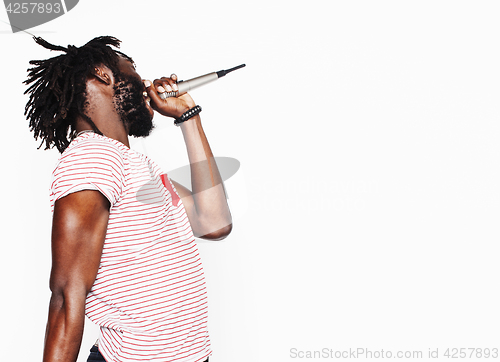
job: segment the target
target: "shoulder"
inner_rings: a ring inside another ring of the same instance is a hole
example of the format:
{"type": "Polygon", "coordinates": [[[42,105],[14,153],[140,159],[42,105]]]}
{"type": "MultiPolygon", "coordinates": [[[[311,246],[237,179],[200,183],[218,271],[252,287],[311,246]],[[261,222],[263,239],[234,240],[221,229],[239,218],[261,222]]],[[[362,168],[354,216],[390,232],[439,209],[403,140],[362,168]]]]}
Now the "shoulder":
{"type": "Polygon", "coordinates": [[[57,167],[61,167],[62,165],[77,164],[88,167],[94,164],[107,164],[114,168],[121,169],[126,161],[127,157],[127,147],[121,143],[113,139],[93,133],[87,133],[74,139],[65,151],[61,155],[57,167]]]}
{"type": "Polygon", "coordinates": [[[120,142],[110,138],[93,133],[87,133],[74,139],[70,144],[66,150],[62,153],[61,158],[65,158],[77,155],[84,155],[91,156],[94,154],[108,154],[120,158],[124,158],[126,153],[127,148],[120,142]]]}
{"type": "Polygon", "coordinates": [[[51,187],[54,201],[74,192],[84,190],[97,190],[107,197],[112,206],[119,199],[125,179],[127,159],[127,147],[119,142],[109,138],[95,134],[88,133],[74,139],[62,154],[53,172],[51,187]]]}

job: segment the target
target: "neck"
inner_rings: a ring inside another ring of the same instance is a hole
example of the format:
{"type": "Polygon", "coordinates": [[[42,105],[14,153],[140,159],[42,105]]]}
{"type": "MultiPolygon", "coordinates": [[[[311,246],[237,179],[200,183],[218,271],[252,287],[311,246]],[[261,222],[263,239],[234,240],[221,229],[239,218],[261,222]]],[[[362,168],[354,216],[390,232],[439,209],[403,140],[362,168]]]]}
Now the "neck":
{"type": "MultiPolygon", "coordinates": [[[[114,96],[115,92],[112,84],[105,83],[95,78],[91,78],[87,83],[87,104],[85,108],[85,114],[104,136],[114,139],[129,147],[128,132],[117,111],[114,101],[114,96]]],[[[84,117],[80,117],[76,125],[77,132],[84,130],[92,130],[92,126],[84,117]]]]}
{"type": "MultiPolygon", "coordinates": [[[[102,117],[97,117],[94,115],[91,116],[92,121],[100,132],[105,136],[109,138],[114,139],[120,142],[129,148],[130,148],[128,135],[128,131],[123,123],[119,118],[117,114],[114,118],[112,114],[106,118],[102,117]],[[105,118],[108,121],[104,121],[105,118]]],[[[76,130],[77,134],[86,131],[93,131],[92,125],[84,118],[80,116],[77,118],[76,125],[76,130]]]]}

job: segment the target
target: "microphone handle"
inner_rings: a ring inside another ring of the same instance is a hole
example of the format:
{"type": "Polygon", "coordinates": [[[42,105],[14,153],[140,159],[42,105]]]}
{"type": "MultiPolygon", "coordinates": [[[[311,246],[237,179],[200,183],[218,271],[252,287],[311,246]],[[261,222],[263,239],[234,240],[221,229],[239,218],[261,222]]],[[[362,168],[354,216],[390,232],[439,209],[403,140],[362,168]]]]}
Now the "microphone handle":
{"type": "Polygon", "coordinates": [[[177,92],[165,92],[159,94],[160,98],[165,99],[171,97],[176,97],[183,94],[188,92],[193,89],[214,81],[218,79],[218,75],[216,71],[208,74],[204,75],[185,81],[181,81],[177,83],[179,91],[177,92]]]}

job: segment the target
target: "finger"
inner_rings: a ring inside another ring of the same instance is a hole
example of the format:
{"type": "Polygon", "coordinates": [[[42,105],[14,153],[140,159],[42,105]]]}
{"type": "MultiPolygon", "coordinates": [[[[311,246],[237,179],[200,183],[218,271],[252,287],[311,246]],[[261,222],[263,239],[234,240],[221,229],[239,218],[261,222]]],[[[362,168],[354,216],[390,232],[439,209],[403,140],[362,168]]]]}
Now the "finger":
{"type": "Polygon", "coordinates": [[[160,79],[155,79],[154,83],[160,93],[165,92],[177,92],[178,88],[176,84],[171,80],[167,78],[164,78],[160,79]]]}
{"type": "Polygon", "coordinates": [[[159,95],[155,85],[150,81],[148,80],[144,80],[144,84],[146,88],[146,91],[150,98],[152,102],[152,106],[156,105],[157,104],[161,104],[162,100],[159,95]]]}
{"type": "Polygon", "coordinates": [[[159,93],[170,92],[174,91],[173,90],[169,83],[162,80],[156,79],[153,82],[156,88],[159,93]]]}
{"type": "Polygon", "coordinates": [[[178,91],[178,87],[176,83],[176,80],[172,79],[173,78],[162,77],[160,81],[161,81],[169,85],[173,91],[177,92],[178,91]]]}

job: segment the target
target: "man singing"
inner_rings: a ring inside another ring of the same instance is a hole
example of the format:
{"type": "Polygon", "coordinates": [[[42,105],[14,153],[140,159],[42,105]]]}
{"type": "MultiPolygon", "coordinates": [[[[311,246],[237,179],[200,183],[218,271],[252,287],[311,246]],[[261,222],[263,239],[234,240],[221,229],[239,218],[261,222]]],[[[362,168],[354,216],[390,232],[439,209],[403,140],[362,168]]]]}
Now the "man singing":
{"type": "Polygon", "coordinates": [[[225,238],[231,231],[232,221],[220,175],[200,120],[200,109],[188,94],[162,100],[161,93],[177,91],[176,76],[149,81],[141,79],[131,58],[116,50],[120,43],[115,37],[97,37],[81,47],[53,45],[40,38],[34,38],[43,47],[64,53],[50,59],[33,61],[26,84],[30,96],[25,113],[36,139],[40,138],[47,149],[55,146],[61,153],[51,184],[51,204],[53,212],[52,239],[52,266],[50,278],[51,295],[45,341],[43,361],[76,361],[82,338],[85,314],[100,327],[99,341],[92,349],[88,361],[123,362],[127,361],[198,362],[208,361],[211,350],[207,326],[207,301],[203,269],[194,237],[216,240],[225,238]],[[154,110],[164,116],[173,118],[183,134],[191,167],[192,191],[169,179],[151,159],[129,148],[128,136],[145,137],[152,131],[154,110]]]}

